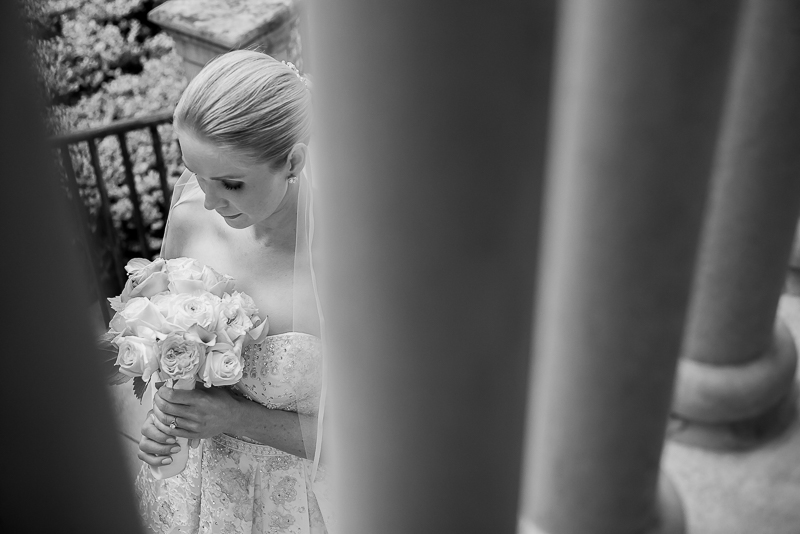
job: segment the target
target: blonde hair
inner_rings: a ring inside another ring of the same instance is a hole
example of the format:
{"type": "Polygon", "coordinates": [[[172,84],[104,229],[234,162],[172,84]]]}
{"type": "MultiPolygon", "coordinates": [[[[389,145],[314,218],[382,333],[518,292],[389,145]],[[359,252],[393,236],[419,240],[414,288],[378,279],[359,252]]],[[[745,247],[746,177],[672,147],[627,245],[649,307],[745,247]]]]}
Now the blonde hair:
{"type": "Polygon", "coordinates": [[[174,112],[174,123],[178,128],[187,129],[215,146],[248,158],[257,163],[268,163],[278,166],[286,161],[293,146],[299,142],[308,143],[311,125],[311,94],[298,74],[287,65],[263,53],[251,50],[236,50],[217,57],[209,62],[189,84],[183,93],[174,112]]]}

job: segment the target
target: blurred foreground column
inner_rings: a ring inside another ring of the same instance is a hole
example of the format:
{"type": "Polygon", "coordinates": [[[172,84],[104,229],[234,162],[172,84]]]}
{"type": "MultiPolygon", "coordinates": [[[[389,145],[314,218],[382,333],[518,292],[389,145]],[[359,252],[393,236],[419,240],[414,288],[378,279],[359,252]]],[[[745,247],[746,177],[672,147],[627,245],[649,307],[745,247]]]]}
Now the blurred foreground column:
{"type": "Polygon", "coordinates": [[[800,0],[748,0],[738,40],[731,86],[715,163],[712,188],[680,367],[674,406],[673,439],[710,447],[738,448],[749,446],[781,430],[792,420],[795,407],[793,388],[797,357],[792,337],[786,325],[776,319],[776,311],[785,278],[800,208],[800,24],[800,0]]]}
{"type": "Polygon", "coordinates": [[[709,175],[737,13],[737,3],[727,0],[702,2],[641,0],[565,1],[560,16],[544,242],[536,334],[536,364],[529,420],[525,479],[519,532],[557,534],[683,533],[684,529],[680,498],[659,467],[709,175]]]}
{"type": "Polygon", "coordinates": [[[34,83],[31,60],[21,34],[22,22],[16,11],[18,2],[0,2],[0,71],[7,82],[0,84],[0,159],[6,179],[2,184],[5,201],[0,209],[0,242],[3,248],[0,277],[3,281],[3,312],[5,375],[1,390],[3,472],[0,499],[0,531],[7,533],[45,533],[62,532],[135,534],[141,532],[132,489],[132,482],[126,475],[118,438],[86,314],[86,274],[80,271],[70,231],[77,231],[66,208],[66,195],[53,168],[54,155],[46,149],[41,106],[34,83]]]}
{"type": "Polygon", "coordinates": [[[324,0],[310,6],[318,132],[313,157],[324,216],[317,229],[325,252],[323,289],[328,335],[334,498],[338,502],[339,532],[350,534],[388,534],[466,532],[512,533],[516,529],[520,468],[532,315],[538,209],[543,162],[552,39],[553,8],[550,2],[499,1],[491,3],[367,0],[324,0]]]}

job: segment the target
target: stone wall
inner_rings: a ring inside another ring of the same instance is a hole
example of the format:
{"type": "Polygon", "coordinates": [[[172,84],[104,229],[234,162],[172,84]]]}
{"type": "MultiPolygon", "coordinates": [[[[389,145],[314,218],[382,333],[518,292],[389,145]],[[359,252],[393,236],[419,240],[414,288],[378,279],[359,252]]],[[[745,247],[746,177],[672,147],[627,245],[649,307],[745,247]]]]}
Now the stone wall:
{"type": "Polygon", "coordinates": [[[231,50],[256,48],[280,60],[290,61],[301,69],[303,64],[299,24],[299,9],[295,0],[169,0],[149,13],[147,19],[162,27],[175,39],[177,51],[183,59],[183,68],[188,79],[193,78],[206,63],[218,55],[231,50]]]}

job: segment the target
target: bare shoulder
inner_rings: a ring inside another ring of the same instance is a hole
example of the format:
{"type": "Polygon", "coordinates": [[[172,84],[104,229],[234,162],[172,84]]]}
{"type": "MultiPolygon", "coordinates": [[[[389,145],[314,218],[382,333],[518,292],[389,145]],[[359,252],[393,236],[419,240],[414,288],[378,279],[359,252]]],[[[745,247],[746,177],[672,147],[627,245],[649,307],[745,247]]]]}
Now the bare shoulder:
{"type": "Polygon", "coordinates": [[[172,208],[169,215],[168,229],[165,236],[164,257],[169,258],[181,257],[194,241],[210,234],[218,233],[219,229],[213,213],[205,209],[203,205],[203,199],[201,195],[195,195],[190,198],[183,200],[172,208]]]}

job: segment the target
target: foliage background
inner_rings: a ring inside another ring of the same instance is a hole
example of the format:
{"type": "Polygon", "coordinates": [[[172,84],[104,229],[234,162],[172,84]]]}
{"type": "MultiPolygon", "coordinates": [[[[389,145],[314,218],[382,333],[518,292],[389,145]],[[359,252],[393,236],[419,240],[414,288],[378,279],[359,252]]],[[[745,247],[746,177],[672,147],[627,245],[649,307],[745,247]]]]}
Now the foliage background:
{"type": "MultiPolygon", "coordinates": [[[[17,0],[30,33],[29,45],[33,56],[44,106],[45,120],[53,135],[106,125],[118,120],[147,116],[160,111],[173,109],[186,83],[181,68],[181,58],[175,53],[173,40],[157,26],[147,22],[147,13],[166,0],[17,0]]],[[[159,249],[164,229],[163,199],[150,134],[146,130],[126,134],[150,248],[153,252],[159,249]]],[[[124,180],[124,170],[116,137],[109,137],[98,143],[100,163],[109,195],[115,232],[119,239],[123,260],[145,255],[140,248],[132,217],[132,207],[124,180]]],[[[86,143],[70,149],[83,203],[87,206],[93,233],[102,258],[101,277],[110,294],[116,291],[109,248],[102,223],[98,222],[100,201],[86,143]]],[[[169,184],[173,185],[181,170],[179,149],[170,124],[159,126],[169,184]]]]}

